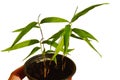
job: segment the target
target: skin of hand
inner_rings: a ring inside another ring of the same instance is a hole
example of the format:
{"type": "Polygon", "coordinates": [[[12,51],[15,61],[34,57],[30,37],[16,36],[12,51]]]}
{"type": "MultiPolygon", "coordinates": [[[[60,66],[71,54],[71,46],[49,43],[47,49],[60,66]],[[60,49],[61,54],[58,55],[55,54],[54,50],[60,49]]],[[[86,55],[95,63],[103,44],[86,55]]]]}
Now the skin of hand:
{"type": "Polygon", "coordinates": [[[21,80],[25,77],[24,70],[24,66],[22,66],[18,68],[12,72],[8,80],[21,80]]]}

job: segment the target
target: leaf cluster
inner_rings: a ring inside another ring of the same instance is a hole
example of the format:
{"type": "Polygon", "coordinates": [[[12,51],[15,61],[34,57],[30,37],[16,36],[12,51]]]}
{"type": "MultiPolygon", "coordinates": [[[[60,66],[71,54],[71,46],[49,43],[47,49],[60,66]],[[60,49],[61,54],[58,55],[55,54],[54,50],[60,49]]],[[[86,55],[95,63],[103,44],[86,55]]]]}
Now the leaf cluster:
{"type": "MultiPolygon", "coordinates": [[[[54,47],[55,49],[56,50],[52,50],[51,48],[48,50],[46,52],[44,48],[44,51],[45,53],[50,52],[54,52],[54,55],[52,59],[55,59],[56,56],[61,50],[65,56],[66,55],[71,51],[74,49],[69,49],[70,39],[71,37],[74,38],[85,41],[87,44],[101,56],[101,55],[95,48],[91,43],[91,39],[92,40],[98,41],[92,34],[82,29],[78,28],[72,28],[72,23],[73,23],[79,18],[87,13],[91,10],[95,8],[96,7],[106,4],[108,3],[101,3],[103,4],[99,4],[93,5],[79,12],[75,11],[75,13],[70,21],[67,20],[63,18],[57,17],[46,17],[41,20],[42,21],[34,22],[36,21],[32,22],[31,22],[26,26],[22,28],[12,31],[15,32],[19,32],[18,36],[16,38],[11,46],[1,51],[10,51],[18,49],[29,46],[37,44],[41,44],[42,45],[47,44],[51,46],[49,47],[54,47]],[[65,28],[63,28],[54,34],[49,38],[46,40],[42,40],[42,41],[37,39],[33,39],[27,40],[20,42],[21,39],[34,28],[41,29],[41,24],[45,24],[46,23],[66,23],[68,24],[63,27],[65,28]]],[[[34,54],[34,53],[42,48],[41,46],[37,46],[32,49],[30,53],[25,59],[34,54]]]]}

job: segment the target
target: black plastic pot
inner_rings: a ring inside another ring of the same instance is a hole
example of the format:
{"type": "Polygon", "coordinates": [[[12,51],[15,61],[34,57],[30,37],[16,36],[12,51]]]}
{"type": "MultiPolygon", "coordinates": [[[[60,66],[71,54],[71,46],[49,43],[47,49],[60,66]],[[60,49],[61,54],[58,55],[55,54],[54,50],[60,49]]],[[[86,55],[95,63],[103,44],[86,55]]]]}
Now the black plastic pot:
{"type": "Polygon", "coordinates": [[[49,60],[52,58],[53,54],[47,54],[46,53],[45,58],[44,60],[42,55],[37,55],[33,57],[26,61],[26,63],[24,65],[24,70],[26,75],[29,79],[30,80],[72,80],[72,77],[76,70],[76,68],[75,64],[72,60],[67,57],[64,56],[64,57],[61,55],[57,55],[56,60],[57,58],[57,64],[53,61],[49,60]],[[45,59],[45,63],[44,61],[45,59]]]}

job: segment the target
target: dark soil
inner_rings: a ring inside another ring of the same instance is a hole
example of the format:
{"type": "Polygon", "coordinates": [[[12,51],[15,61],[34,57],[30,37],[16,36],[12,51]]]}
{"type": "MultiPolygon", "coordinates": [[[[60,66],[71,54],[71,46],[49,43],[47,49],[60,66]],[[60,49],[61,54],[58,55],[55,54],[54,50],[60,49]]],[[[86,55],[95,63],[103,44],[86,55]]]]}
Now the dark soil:
{"type": "Polygon", "coordinates": [[[57,65],[54,61],[48,60],[47,59],[44,63],[43,61],[41,62],[35,62],[35,61],[29,64],[29,66],[27,68],[27,73],[31,76],[35,78],[37,80],[64,80],[73,75],[75,71],[75,66],[74,68],[73,62],[72,62],[69,60],[65,58],[62,59],[61,57],[57,57],[58,61],[57,59],[57,65]],[[62,66],[65,65],[64,67],[62,66]]]}

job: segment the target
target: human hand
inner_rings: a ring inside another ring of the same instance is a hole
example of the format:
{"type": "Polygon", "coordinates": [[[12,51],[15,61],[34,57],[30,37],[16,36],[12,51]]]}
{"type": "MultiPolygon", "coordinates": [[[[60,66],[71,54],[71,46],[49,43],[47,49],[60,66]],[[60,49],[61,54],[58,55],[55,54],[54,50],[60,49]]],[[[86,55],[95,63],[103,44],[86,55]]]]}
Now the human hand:
{"type": "Polygon", "coordinates": [[[8,80],[21,80],[25,77],[24,70],[24,66],[22,66],[18,68],[12,72],[8,80]]]}

